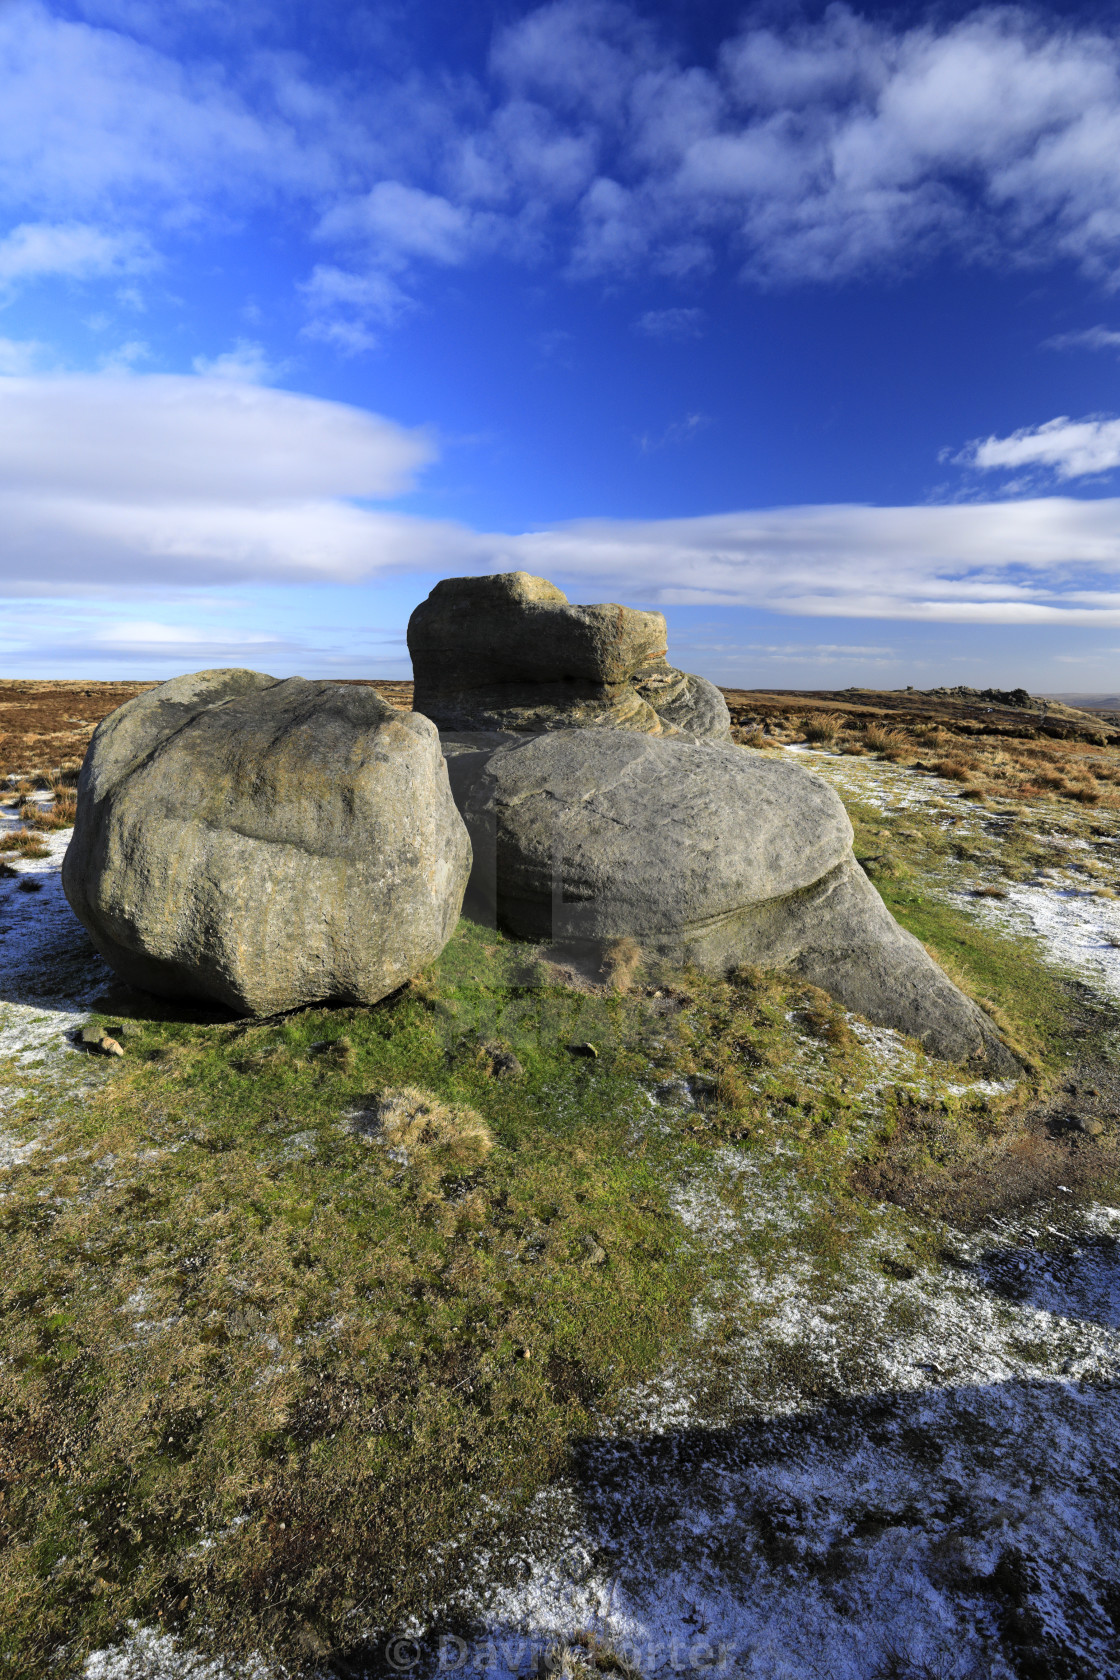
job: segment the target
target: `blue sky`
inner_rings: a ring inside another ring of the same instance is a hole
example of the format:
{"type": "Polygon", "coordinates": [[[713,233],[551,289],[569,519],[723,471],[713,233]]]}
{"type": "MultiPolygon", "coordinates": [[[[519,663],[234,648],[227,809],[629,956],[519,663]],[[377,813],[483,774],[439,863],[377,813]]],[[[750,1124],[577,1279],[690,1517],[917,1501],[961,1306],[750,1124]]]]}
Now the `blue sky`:
{"type": "Polygon", "coordinates": [[[407,614],[438,576],[519,567],[549,575],[579,601],[620,599],[666,611],[676,660],[726,683],[799,686],[1022,683],[1041,692],[1120,688],[1120,24],[1114,7],[635,6],[604,0],[488,6],[432,1],[323,7],[217,0],[0,1],[0,671],[23,676],[161,676],[217,663],[312,675],[405,675],[407,614]]]}

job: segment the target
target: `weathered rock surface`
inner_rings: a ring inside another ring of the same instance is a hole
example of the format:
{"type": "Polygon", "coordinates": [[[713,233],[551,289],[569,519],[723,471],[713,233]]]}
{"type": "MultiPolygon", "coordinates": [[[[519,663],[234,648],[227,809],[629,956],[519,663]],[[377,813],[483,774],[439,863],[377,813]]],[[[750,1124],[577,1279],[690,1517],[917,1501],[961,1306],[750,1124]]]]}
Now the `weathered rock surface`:
{"type": "Polygon", "coordinates": [[[62,869],[65,894],[102,955],[131,984],[165,996],[207,999],[258,1015],[325,999],[369,1004],[395,989],[439,953],[456,925],[470,868],[470,843],[451,796],[436,729],[428,719],[392,709],[374,690],[231,669],[180,677],[130,701],[102,722],[91,741],[79,783],[77,825],[62,869]]]}
{"type": "Polygon", "coordinates": [[[521,571],[484,577],[443,579],[411,616],[407,635],[414,673],[414,706],[444,731],[507,731],[531,733],[574,727],[620,728],[657,735],[685,731],[702,736],[728,736],[730,725],[726,704],[714,684],[674,669],[666,663],[666,625],[663,615],[610,604],[576,607],[551,583],[521,571]]]}
{"type": "Polygon", "coordinates": [[[792,970],[871,1020],[912,1034],[936,1055],[1011,1072],[1019,1067],[985,1015],[954,986],[914,938],[899,927],[851,854],[852,830],[842,803],[828,784],[799,765],[763,758],[732,746],[685,737],[659,739],[619,730],[550,732],[449,757],[447,766],[475,848],[471,891],[508,931],[525,938],[580,943],[632,937],[650,951],[718,973],[742,963],[792,970]]]}

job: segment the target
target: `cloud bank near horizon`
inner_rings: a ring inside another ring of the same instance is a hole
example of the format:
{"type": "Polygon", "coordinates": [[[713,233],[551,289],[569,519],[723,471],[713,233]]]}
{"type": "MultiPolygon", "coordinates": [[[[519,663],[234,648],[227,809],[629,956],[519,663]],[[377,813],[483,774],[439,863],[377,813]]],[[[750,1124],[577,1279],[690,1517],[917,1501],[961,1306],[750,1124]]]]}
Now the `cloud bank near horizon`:
{"type": "Polygon", "coordinates": [[[432,436],[349,405],[210,374],[0,377],[0,515],[7,535],[0,561],[0,592],[10,597],[151,595],[243,584],[356,584],[389,577],[523,569],[548,576],[589,599],[617,596],[654,603],[752,606],[787,615],[1005,624],[1120,625],[1120,498],[1076,499],[1055,496],[942,506],[881,507],[852,504],[751,509],[677,519],[584,519],[537,531],[499,534],[375,505],[407,492],[438,447],[432,436]]]}

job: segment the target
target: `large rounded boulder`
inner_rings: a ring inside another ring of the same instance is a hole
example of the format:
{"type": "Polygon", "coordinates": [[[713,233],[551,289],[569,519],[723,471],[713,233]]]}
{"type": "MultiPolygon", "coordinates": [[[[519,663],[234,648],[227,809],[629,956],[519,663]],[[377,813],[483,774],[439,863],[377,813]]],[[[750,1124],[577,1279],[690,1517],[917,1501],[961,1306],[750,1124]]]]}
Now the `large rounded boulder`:
{"type": "Polygon", "coordinates": [[[1011,1072],[1019,1067],[984,1013],[958,990],[914,938],[897,924],[851,854],[852,830],[841,800],[825,781],[799,765],[763,757],[723,743],[639,735],[629,731],[574,729],[484,745],[449,756],[448,768],[474,849],[473,895],[511,933],[529,939],[592,945],[627,936],[668,958],[718,973],[746,963],[793,971],[871,1020],[915,1035],[932,1054],[1011,1072]]]}
{"type": "Polygon", "coordinates": [[[458,920],[471,862],[469,838],[453,802],[436,729],[426,717],[393,709],[372,688],[271,677],[237,668],[180,677],[133,699],[99,724],[79,780],[77,822],[62,871],[65,893],[98,950],[128,983],[163,996],[212,1000],[244,1013],[263,1014],[320,1001],[373,1003],[406,981],[441,951],[458,920]]]}

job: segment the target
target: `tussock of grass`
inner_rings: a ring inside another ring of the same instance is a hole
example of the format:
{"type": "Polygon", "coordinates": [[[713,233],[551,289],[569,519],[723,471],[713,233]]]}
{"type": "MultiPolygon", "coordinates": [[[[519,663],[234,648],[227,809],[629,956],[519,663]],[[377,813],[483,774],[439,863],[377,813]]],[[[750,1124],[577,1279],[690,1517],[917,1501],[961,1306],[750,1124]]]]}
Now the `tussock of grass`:
{"type": "Polygon", "coordinates": [[[642,948],[633,938],[620,938],[609,943],[604,953],[602,967],[608,983],[618,992],[627,992],[633,986],[643,959],[642,948]]]}
{"type": "Polygon", "coordinates": [[[433,1093],[410,1086],[384,1092],[356,1122],[356,1128],[366,1137],[376,1137],[406,1165],[468,1170],[481,1164],[495,1144],[489,1128],[480,1115],[468,1106],[443,1104],[433,1093]]]}
{"type": "Polygon", "coordinates": [[[844,721],[834,713],[818,712],[811,715],[804,720],[803,728],[806,737],[810,742],[832,743],[840,735],[844,721]]]}
{"type": "Polygon", "coordinates": [[[45,809],[33,800],[26,800],[21,806],[19,812],[20,820],[28,825],[31,829],[49,832],[72,827],[76,818],[77,804],[76,792],[69,788],[58,788],[50,807],[45,809]]]}
{"type": "Polygon", "coordinates": [[[909,744],[906,736],[903,731],[876,723],[869,723],[863,733],[863,740],[866,747],[876,753],[884,754],[906,749],[909,744]]]}
{"type": "Polygon", "coordinates": [[[14,853],[26,858],[35,859],[47,857],[50,851],[37,834],[26,831],[18,831],[9,833],[0,833],[0,852],[14,853]]]}

